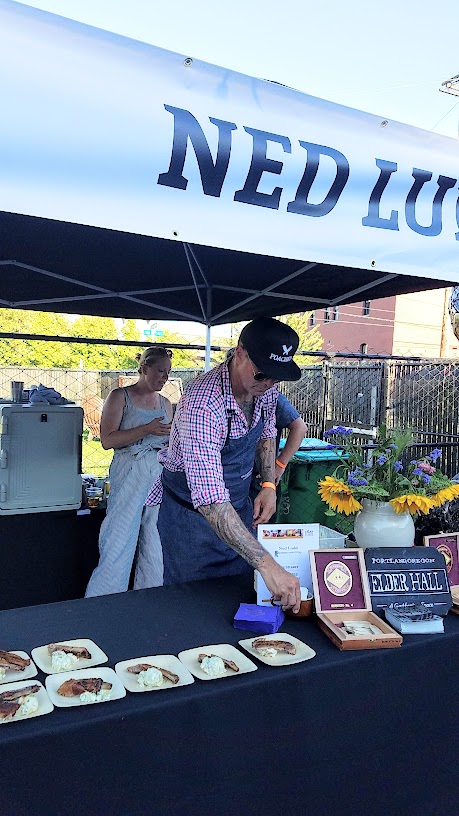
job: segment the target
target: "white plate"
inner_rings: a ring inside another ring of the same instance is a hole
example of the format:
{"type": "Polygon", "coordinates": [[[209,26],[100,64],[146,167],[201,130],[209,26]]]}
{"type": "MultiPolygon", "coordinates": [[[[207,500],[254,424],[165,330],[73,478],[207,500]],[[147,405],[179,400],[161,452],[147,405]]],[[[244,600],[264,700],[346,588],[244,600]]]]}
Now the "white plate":
{"type": "Polygon", "coordinates": [[[256,657],[262,662],[268,665],[275,666],[284,666],[299,663],[311,659],[317,654],[313,649],[303,642],[287,633],[282,633],[262,635],[239,641],[239,645],[243,648],[250,654],[256,657]],[[253,641],[261,638],[264,640],[281,640],[290,642],[296,646],[296,654],[292,655],[284,652],[277,652],[274,657],[262,656],[252,645],[253,641]]]}
{"type": "MultiPolygon", "coordinates": [[[[72,646],[82,646],[88,649],[91,655],[91,659],[80,658],[72,671],[88,668],[102,664],[108,661],[107,655],[90,639],[81,638],[72,640],[60,640],[55,642],[63,645],[72,646]]],[[[31,653],[32,657],[39,668],[46,674],[64,674],[64,672],[57,672],[52,669],[52,657],[48,652],[48,645],[34,648],[31,653]]]]}
{"type": "Polygon", "coordinates": [[[19,681],[0,685],[0,693],[22,688],[31,685],[36,685],[40,686],[40,690],[34,695],[38,703],[38,708],[36,711],[26,715],[20,715],[16,714],[11,720],[0,720],[0,725],[9,722],[17,722],[29,719],[51,713],[54,709],[54,706],[49,697],[45,689],[41,683],[36,680],[33,684],[27,682],[19,681]]]}
{"type": "Polygon", "coordinates": [[[115,671],[126,689],[131,692],[158,691],[171,688],[175,688],[193,683],[194,679],[190,673],[175,655],[151,655],[149,656],[131,659],[120,662],[115,665],[115,671]],[[172,672],[180,677],[178,683],[174,685],[171,681],[164,679],[162,686],[152,687],[146,687],[139,684],[136,675],[127,671],[128,667],[139,663],[146,663],[172,672]]]}
{"type": "Polygon", "coordinates": [[[75,679],[99,678],[112,684],[111,696],[110,700],[101,702],[110,702],[114,700],[120,699],[126,696],[126,690],[114,670],[106,667],[100,667],[96,669],[85,669],[54,674],[48,676],[45,681],[46,689],[52,702],[58,707],[71,707],[85,705],[94,705],[94,703],[87,703],[80,700],[79,696],[71,697],[64,697],[58,694],[58,689],[62,683],[68,680],[75,679]]]}
{"type": "MultiPolygon", "coordinates": [[[[7,670],[4,678],[0,682],[3,684],[20,681],[37,676],[37,669],[32,659],[29,666],[28,666],[22,671],[7,670]]],[[[25,659],[29,658],[29,656],[26,652],[17,650],[4,650],[25,659]]]]}
{"type": "Polygon", "coordinates": [[[183,665],[197,678],[204,680],[211,680],[229,677],[236,677],[241,674],[255,671],[258,667],[237,649],[233,646],[229,644],[217,644],[198,647],[180,652],[178,656],[183,665]],[[218,677],[211,677],[202,670],[201,665],[198,660],[198,655],[201,653],[218,656],[225,659],[234,661],[239,668],[239,672],[235,672],[228,668],[225,674],[218,677]]]}

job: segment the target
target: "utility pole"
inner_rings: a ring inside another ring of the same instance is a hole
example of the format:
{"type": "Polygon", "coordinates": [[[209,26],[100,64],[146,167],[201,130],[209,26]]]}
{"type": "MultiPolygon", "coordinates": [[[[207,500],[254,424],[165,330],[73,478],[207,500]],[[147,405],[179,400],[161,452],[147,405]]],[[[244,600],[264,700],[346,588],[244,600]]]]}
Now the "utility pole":
{"type": "MultiPolygon", "coordinates": [[[[459,339],[459,287],[454,287],[445,290],[445,300],[440,349],[440,356],[443,356],[442,349],[444,353],[446,342],[446,328],[445,324],[446,310],[446,300],[448,292],[449,313],[454,335],[459,339]]],[[[443,82],[440,87],[439,91],[459,97],[459,74],[443,82]]],[[[459,123],[458,125],[458,139],[459,137],[459,123]]]]}
{"type": "Polygon", "coordinates": [[[443,82],[439,90],[442,92],[451,94],[459,97],[459,74],[443,82]]]}

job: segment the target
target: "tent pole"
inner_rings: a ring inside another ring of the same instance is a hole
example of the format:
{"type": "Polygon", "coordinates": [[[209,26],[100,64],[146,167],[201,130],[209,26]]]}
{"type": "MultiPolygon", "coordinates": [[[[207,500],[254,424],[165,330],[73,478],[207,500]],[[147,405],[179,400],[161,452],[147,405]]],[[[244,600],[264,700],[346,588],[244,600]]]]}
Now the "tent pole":
{"type": "Polygon", "coordinates": [[[205,370],[206,372],[210,370],[210,356],[211,334],[211,329],[210,325],[206,325],[206,333],[205,356],[205,370]]]}

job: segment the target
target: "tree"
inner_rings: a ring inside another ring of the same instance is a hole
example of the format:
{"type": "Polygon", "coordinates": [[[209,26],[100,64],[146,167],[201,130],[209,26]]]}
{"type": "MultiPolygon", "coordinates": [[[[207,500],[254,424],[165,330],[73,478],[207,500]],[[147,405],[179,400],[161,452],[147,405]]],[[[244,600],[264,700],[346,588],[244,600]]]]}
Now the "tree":
{"type": "MultiPolygon", "coordinates": [[[[194,369],[203,367],[203,362],[199,355],[203,352],[193,349],[172,349],[173,353],[172,360],[172,368],[176,369],[185,368],[189,368],[194,369]]],[[[168,344],[186,344],[188,340],[178,333],[172,332],[169,330],[164,330],[164,333],[161,338],[161,345],[168,346],[168,344]]]]}
{"type": "MultiPolygon", "coordinates": [[[[115,370],[119,367],[120,347],[116,346],[93,344],[71,344],[73,367],[82,367],[86,369],[105,370],[115,370]]],[[[78,317],[73,324],[71,334],[75,337],[105,339],[109,340],[117,339],[118,331],[115,319],[109,318],[84,315],[78,317]]]]}
{"type": "MultiPolygon", "coordinates": [[[[52,341],[33,341],[18,339],[0,339],[0,360],[2,365],[15,365],[23,367],[31,367],[35,366],[41,368],[68,367],[71,363],[72,354],[68,344],[52,341]]],[[[13,309],[0,309],[0,331],[5,332],[33,334],[43,334],[53,336],[69,336],[72,332],[72,326],[68,315],[36,311],[13,309]]]]}
{"type": "MultiPolygon", "coordinates": [[[[310,327],[308,324],[311,312],[303,312],[290,315],[285,315],[277,318],[288,325],[296,331],[299,336],[299,343],[298,350],[303,351],[317,351],[323,346],[323,339],[317,326],[310,327]]],[[[309,358],[303,355],[295,355],[294,360],[300,367],[304,367],[314,362],[315,358],[309,358]]]]}

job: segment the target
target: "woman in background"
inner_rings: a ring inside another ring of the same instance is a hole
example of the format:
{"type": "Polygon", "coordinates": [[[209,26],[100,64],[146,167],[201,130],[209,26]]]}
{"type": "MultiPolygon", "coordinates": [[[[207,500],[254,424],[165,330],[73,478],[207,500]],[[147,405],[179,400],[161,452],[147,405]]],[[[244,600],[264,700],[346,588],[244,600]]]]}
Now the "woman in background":
{"type": "Polygon", "coordinates": [[[161,346],[153,346],[144,350],[139,359],[139,379],[134,385],[114,389],[109,395],[103,407],[100,428],[100,439],[104,449],[115,449],[110,469],[110,492],[107,504],[107,513],[100,530],[99,542],[100,560],[90,579],[86,592],[86,598],[127,591],[134,559],[136,555],[134,589],[163,585],[163,565],[161,545],[157,528],[158,506],[145,506],[144,502],[151,487],[162,470],[157,458],[158,451],[168,444],[172,418],[172,404],[159,393],[167,381],[170,372],[172,351],[161,346]]]}

